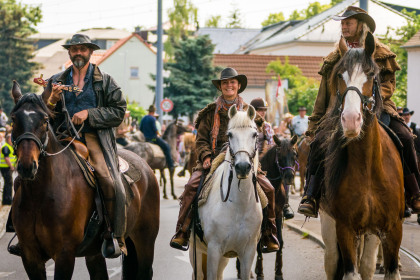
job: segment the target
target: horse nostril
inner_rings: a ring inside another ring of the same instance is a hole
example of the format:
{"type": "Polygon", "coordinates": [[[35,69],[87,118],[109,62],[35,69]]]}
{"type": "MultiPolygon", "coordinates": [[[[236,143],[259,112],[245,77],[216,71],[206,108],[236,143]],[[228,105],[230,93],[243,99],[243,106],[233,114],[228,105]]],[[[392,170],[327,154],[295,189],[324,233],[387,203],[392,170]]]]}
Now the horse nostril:
{"type": "Polygon", "coordinates": [[[343,123],[344,122],[346,121],[344,114],[343,114],[341,118],[343,123]]]}
{"type": "Polygon", "coordinates": [[[361,113],[359,113],[358,116],[357,121],[360,122],[362,117],[361,113]]]}

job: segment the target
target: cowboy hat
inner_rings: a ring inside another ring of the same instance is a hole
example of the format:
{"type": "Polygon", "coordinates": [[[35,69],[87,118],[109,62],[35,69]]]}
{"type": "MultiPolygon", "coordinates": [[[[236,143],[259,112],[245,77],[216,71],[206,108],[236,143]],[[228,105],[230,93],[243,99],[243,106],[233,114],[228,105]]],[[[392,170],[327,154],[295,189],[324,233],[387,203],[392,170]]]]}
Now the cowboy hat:
{"type": "Polygon", "coordinates": [[[400,116],[407,115],[413,115],[414,113],[414,111],[410,111],[406,106],[405,109],[404,107],[402,113],[399,113],[400,116]]]}
{"type": "Polygon", "coordinates": [[[303,106],[300,106],[298,109],[298,111],[307,111],[307,108],[303,106]]]}
{"type": "Polygon", "coordinates": [[[74,34],[68,43],[63,45],[62,45],[65,49],[69,49],[71,46],[78,45],[84,45],[94,50],[97,50],[101,48],[96,44],[91,42],[91,40],[89,37],[89,36],[82,34],[74,34]]]}
{"type": "Polygon", "coordinates": [[[219,90],[220,90],[220,85],[222,80],[225,80],[234,78],[238,80],[238,81],[241,85],[240,89],[238,90],[238,94],[244,91],[247,85],[247,77],[244,75],[243,74],[239,75],[235,69],[231,68],[226,68],[221,72],[220,77],[220,79],[216,79],[212,80],[213,85],[219,90]]]}
{"type": "Polygon", "coordinates": [[[371,33],[374,33],[376,26],[375,22],[373,19],[365,10],[358,7],[353,6],[349,6],[341,16],[333,16],[333,19],[339,21],[352,17],[362,21],[365,22],[370,29],[371,33]]]}

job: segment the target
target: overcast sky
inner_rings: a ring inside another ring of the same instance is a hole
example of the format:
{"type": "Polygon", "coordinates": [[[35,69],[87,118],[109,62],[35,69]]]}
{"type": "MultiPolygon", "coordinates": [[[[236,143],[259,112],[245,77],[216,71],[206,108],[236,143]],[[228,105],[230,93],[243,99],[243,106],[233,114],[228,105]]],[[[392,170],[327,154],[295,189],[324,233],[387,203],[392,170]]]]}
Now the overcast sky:
{"type": "MultiPolygon", "coordinates": [[[[81,29],[96,27],[107,27],[122,28],[132,32],[135,26],[151,27],[157,25],[157,0],[69,0],[65,1],[61,0],[21,0],[22,3],[33,5],[41,5],[43,14],[43,22],[39,24],[37,28],[40,32],[57,33],[73,33],[81,29]]],[[[222,15],[222,24],[226,25],[226,20],[234,9],[238,8],[242,17],[243,26],[249,28],[260,28],[262,23],[268,16],[271,13],[283,12],[286,18],[296,9],[300,10],[306,8],[310,2],[315,2],[315,0],[192,0],[192,2],[198,9],[200,26],[204,26],[204,22],[212,16],[222,15]]],[[[385,2],[412,7],[420,9],[420,0],[386,0],[385,2]]],[[[162,0],[163,4],[163,20],[167,21],[167,10],[173,6],[173,0],[162,0]]],[[[328,4],[331,0],[317,0],[322,4],[328,4]]]]}

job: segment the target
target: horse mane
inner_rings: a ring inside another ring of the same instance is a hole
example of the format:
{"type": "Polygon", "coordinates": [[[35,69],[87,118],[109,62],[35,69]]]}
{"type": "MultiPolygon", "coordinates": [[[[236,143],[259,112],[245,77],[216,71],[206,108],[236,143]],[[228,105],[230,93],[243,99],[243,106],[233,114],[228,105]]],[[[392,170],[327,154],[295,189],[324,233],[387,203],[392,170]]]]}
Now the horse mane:
{"type": "Polygon", "coordinates": [[[254,121],[249,118],[247,111],[239,111],[229,120],[228,127],[228,131],[232,129],[239,128],[249,127],[253,127],[256,128],[256,125],[254,121]]]}
{"type": "Polygon", "coordinates": [[[26,103],[30,103],[35,104],[41,107],[48,116],[50,118],[52,118],[54,115],[52,111],[47,107],[43,100],[41,95],[38,95],[34,93],[29,93],[24,95],[23,95],[16,104],[11,113],[12,114],[18,110],[22,105],[26,103]]]}
{"type": "MultiPolygon", "coordinates": [[[[327,199],[333,199],[336,197],[340,183],[347,166],[348,156],[348,152],[347,148],[349,143],[353,141],[361,141],[366,131],[375,119],[375,115],[379,116],[382,111],[382,98],[379,87],[374,98],[375,102],[375,106],[372,113],[363,110],[363,126],[360,135],[355,139],[348,139],[344,136],[341,124],[341,104],[338,98],[336,98],[334,106],[321,120],[320,125],[317,131],[317,137],[320,143],[322,143],[318,149],[313,149],[312,153],[314,158],[324,158],[324,162],[318,167],[325,169],[323,174],[329,174],[320,179],[327,199]]],[[[349,49],[333,69],[330,77],[329,88],[330,95],[335,95],[337,91],[337,74],[347,71],[351,77],[353,70],[355,64],[361,63],[364,73],[374,72],[378,88],[380,84],[379,77],[379,69],[375,62],[372,58],[364,54],[364,49],[357,48],[355,49],[349,49]]]]}

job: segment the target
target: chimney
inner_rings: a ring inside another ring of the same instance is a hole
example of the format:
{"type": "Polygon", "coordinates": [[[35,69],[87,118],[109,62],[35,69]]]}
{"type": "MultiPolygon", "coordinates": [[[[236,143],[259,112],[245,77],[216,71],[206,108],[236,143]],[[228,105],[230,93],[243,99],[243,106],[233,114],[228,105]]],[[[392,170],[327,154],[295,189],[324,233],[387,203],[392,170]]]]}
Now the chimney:
{"type": "Polygon", "coordinates": [[[138,25],[136,28],[135,26],[135,32],[133,32],[137,34],[146,42],[147,42],[148,36],[148,31],[144,30],[145,31],[141,31],[141,29],[138,25]]]}
{"type": "Polygon", "coordinates": [[[368,0],[359,0],[360,8],[361,8],[368,12],[368,0]]]}

